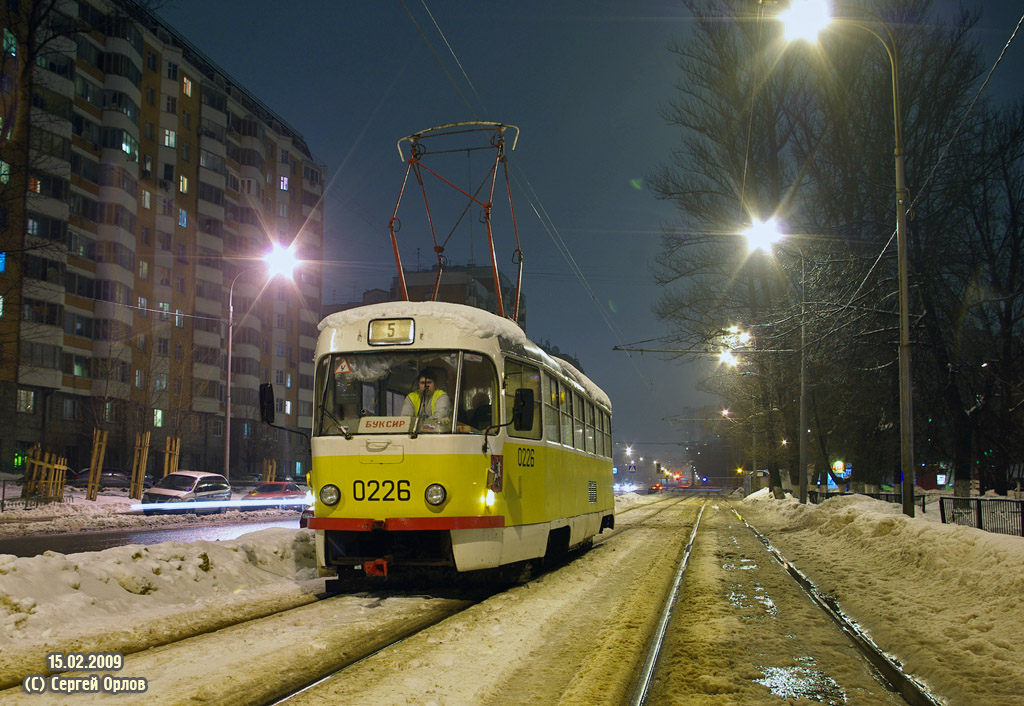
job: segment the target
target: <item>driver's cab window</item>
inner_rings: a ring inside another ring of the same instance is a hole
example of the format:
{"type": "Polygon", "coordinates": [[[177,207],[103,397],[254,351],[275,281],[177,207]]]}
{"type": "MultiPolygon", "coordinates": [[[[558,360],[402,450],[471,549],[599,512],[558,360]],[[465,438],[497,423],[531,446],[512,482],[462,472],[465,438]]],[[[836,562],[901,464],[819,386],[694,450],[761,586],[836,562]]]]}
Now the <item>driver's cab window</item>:
{"type": "Polygon", "coordinates": [[[341,353],[325,356],[319,363],[316,376],[317,386],[316,433],[321,436],[370,433],[451,433],[455,414],[452,401],[457,377],[460,353],[451,351],[341,353]]]}

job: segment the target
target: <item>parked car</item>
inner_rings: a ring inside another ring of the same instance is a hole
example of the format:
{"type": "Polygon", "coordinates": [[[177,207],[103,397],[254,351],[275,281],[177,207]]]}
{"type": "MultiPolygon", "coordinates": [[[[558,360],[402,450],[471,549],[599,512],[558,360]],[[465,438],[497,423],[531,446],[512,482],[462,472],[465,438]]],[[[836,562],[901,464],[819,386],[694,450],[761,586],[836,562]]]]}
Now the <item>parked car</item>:
{"type": "Polygon", "coordinates": [[[663,488],[662,484],[656,483],[649,486],[649,493],[653,493],[662,492],[663,488]]]}
{"type": "Polygon", "coordinates": [[[300,510],[313,501],[309,489],[295,482],[283,481],[275,481],[260,484],[242,498],[240,510],[254,510],[271,508],[300,510]]]}
{"type": "MultiPolygon", "coordinates": [[[[106,467],[101,469],[100,476],[100,489],[119,488],[129,488],[131,480],[131,471],[113,467],[106,467]]],[[[76,471],[68,470],[65,475],[65,484],[74,487],[87,488],[91,468],[87,467],[76,471]]],[[[143,481],[144,489],[152,486],[152,479],[145,476],[143,481]]]]}
{"type": "Polygon", "coordinates": [[[314,517],[314,510],[312,504],[303,509],[300,515],[299,522],[299,528],[308,528],[310,519],[314,517]]]}
{"type": "Polygon", "coordinates": [[[143,513],[147,515],[159,512],[208,513],[220,513],[225,511],[225,502],[231,499],[231,488],[226,478],[220,474],[197,471],[179,471],[166,476],[144,492],[142,499],[143,513]]]}

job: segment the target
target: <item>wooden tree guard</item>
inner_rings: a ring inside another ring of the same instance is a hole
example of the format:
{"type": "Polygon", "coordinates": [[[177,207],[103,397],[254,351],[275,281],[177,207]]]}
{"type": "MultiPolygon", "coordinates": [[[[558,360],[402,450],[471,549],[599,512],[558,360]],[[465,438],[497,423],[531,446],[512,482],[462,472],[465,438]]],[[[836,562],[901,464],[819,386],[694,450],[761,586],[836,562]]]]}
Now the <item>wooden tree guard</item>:
{"type": "Polygon", "coordinates": [[[164,452],[164,459],[163,478],[168,475],[177,471],[178,467],[181,441],[179,437],[172,437],[170,436],[166,438],[166,446],[164,452]]]}
{"type": "Polygon", "coordinates": [[[97,500],[98,491],[100,486],[101,472],[103,465],[108,435],[108,431],[94,428],[92,450],[90,462],[90,471],[87,486],[87,499],[93,501],[97,500]]]}
{"type": "Polygon", "coordinates": [[[131,479],[129,491],[129,497],[135,499],[141,499],[144,485],[143,481],[147,463],[150,438],[150,431],[136,434],[136,442],[134,450],[134,454],[131,479]]]}
{"type": "Polygon", "coordinates": [[[263,463],[262,482],[272,482],[276,479],[277,465],[277,460],[275,459],[264,458],[263,463]]]}
{"type": "Polygon", "coordinates": [[[63,500],[63,493],[67,466],[66,457],[59,457],[54,453],[43,451],[40,445],[36,444],[29,451],[27,455],[27,461],[25,494],[29,497],[42,496],[49,500],[63,500]]]}

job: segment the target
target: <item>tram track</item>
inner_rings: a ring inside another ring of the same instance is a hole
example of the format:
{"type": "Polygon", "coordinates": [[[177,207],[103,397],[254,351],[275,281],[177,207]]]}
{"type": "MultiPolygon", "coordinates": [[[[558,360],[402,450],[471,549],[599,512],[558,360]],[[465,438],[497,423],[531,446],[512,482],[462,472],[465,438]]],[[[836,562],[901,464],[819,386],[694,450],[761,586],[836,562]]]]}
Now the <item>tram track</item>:
{"type": "Polygon", "coordinates": [[[808,698],[824,704],[909,704],[913,706],[940,706],[920,682],[903,673],[898,664],[843,614],[837,603],[823,594],[724,499],[716,503],[706,531],[698,536],[698,523],[680,565],[680,580],[692,556],[697,566],[685,587],[689,608],[698,603],[700,609],[674,615],[677,606],[675,590],[667,598],[663,612],[672,629],[661,630],[648,651],[648,668],[641,675],[629,706],[702,698],[701,703],[713,703],[719,693],[731,703],[762,703],[756,683],[768,689],[775,698],[808,698]],[[716,624],[716,635],[710,636],[691,619],[694,615],[716,624]],[[823,625],[831,622],[849,641],[837,641],[823,625]],[[718,675],[731,673],[761,676],[724,682],[718,675]],[[730,637],[729,625],[744,627],[742,643],[730,637]],[[721,663],[703,656],[713,654],[721,663]],[[765,563],[764,549],[772,559],[765,563]]]}

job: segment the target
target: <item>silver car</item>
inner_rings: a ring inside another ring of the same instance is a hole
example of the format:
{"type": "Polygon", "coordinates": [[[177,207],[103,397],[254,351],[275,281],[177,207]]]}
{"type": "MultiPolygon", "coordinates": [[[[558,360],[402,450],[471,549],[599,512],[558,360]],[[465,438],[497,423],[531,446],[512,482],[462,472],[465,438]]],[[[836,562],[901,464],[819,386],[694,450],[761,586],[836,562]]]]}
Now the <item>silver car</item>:
{"type": "Polygon", "coordinates": [[[231,489],[228,480],[221,474],[196,471],[178,471],[164,477],[144,492],[142,499],[143,513],[147,515],[161,512],[170,513],[220,513],[225,511],[225,502],[231,500],[231,489]]]}

